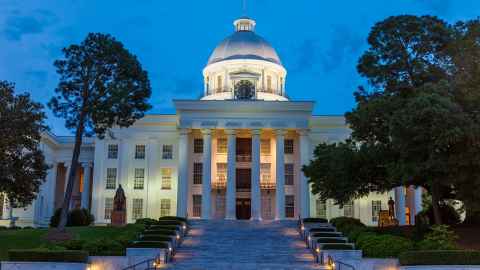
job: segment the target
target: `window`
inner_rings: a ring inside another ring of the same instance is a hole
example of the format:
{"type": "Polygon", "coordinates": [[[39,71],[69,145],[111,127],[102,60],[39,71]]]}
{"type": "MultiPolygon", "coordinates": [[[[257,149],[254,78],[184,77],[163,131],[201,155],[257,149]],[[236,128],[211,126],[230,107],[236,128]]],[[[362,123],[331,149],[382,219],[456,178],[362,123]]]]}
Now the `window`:
{"type": "Polygon", "coordinates": [[[200,195],[193,195],[192,199],[193,201],[193,217],[201,217],[201,210],[202,196],[200,195]]]}
{"type": "Polygon", "coordinates": [[[293,154],[294,152],[294,143],[293,139],[285,139],[284,142],[284,153],[287,154],[293,154]]]}
{"type": "Polygon", "coordinates": [[[227,152],[227,139],[225,138],[218,138],[217,141],[217,153],[222,154],[226,154],[227,152]]]}
{"type": "Polygon", "coordinates": [[[379,211],[381,210],[381,201],[379,200],[375,200],[373,201],[372,202],[372,222],[377,222],[378,220],[379,211]]]}
{"type": "Polygon", "coordinates": [[[194,140],[194,153],[203,153],[203,139],[199,138],[195,139],[194,140]]]}
{"type": "Polygon", "coordinates": [[[163,145],[162,148],[162,159],[173,159],[173,146],[171,145],[163,145]]]}
{"type": "Polygon", "coordinates": [[[285,216],[288,218],[293,218],[294,216],[294,195],[286,195],[285,198],[285,216]]]}
{"type": "Polygon", "coordinates": [[[108,147],[108,159],[117,159],[118,157],[118,145],[116,144],[109,144],[108,147]]]}
{"type": "Polygon", "coordinates": [[[347,217],[352,217],[353,219],[354,215],[354,204],[352,200],[351,202],[349,202],[345,204],[344,204],[343,208],[344,212],[344,216],[347,217]]]}
{"type": "Polygon", "coordinates": [[[227,182],[226,181],[227,175],[227,163],[217,163],[217,181],[223,183],[227,182]]]}
{"type": "Polygon", "coordinates": [[[113,198],[105,198],[104,215],[104,219],[111,219],[111,215],[113,208],[113,198]]]}
{"type": "Polygon", "coordinates": [[[327,218],[327,210],[326,212],[327,205],[325,200],[317,199],[316,202],[316,217],[321,218],[327,218]]]}
{"type": "Polygon", "coordinates": [[[271,149],[270,140],[268,139],[261,139],[261,154],[266,155],[270,155],[271,151],[271,149]]]}
{"type": "Polygon", "coordinates": [[[162,168],[161,171],[162,176],[161,177],[161,189],[165,190],[169,190],[171,189],[172,175],[172,169],[170,168],[162,168]]]}
{"type": "Polygon", "coordinates": [[[135,168],[134,174],[135,172],[134,179],[134,189],[144,189],[144,178],[145,172],[144,168],[135,168]]]}
{"type": "Polygon", "coordinates": [[[294,185],[294,164],[290,163],[286,163],[284,167],[285,173],[285,185],[294,185]]]}
{"type": "Polygon", "coordinates": [[[171,204],[171,200],[169,199],[161,199],[160,210],[160,215],[161,217],[166,216],[170,216],[171,204]]]}
{"type": "Polygon", "coordinates": [[[136,145],[135,148],[135,159],[145,159],[145,145],[136,145]]]}
{"type": "Polygon", "coordinates": [[[270,92],[272,91],[272,77],[269,75],[267,75],[267,91],[270,92]]]}
{"type": "Polygon", "coordinates": [[[135,198],[137,199],[133,199],[132,208],[132,219],[136,220],[139,219],[143,218],[143,199],[135,198]]]}
{"type": "Polygon", "coordinates": [[[267,182],[267,183],[271,181],[271,173],[270,175],[271,169],[271,164],[269,163],[261,163],[260,166],[260,176],[261,182],[267,182]]]}
{"type": "Polygon", "coordinates": [[[106,189],[114,189],[116,188],[116,184],[117,168],[107,168],[106,185],[106,189]]]}
{"type": "Polygon", "coordinates": [[[202,163],[194,163],[193,172],[193,184],[202,184],[203,165],[202,163]]]}

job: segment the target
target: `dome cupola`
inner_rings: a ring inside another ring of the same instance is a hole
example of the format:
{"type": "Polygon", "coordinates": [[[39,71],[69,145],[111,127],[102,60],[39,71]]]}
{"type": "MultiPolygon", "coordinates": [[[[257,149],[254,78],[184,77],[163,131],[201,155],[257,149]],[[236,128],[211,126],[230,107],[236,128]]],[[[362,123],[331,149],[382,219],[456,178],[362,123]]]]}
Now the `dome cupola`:
{"type": "Polygon", "coordinates": [[[203,72],[205,84],[205,88],[203,100],[249,99],[260,100],[288,100],[285,96],[285,83],[286,71],[282,64],[278,55],[273,47],[264,39],[255,33],[256,21],[247,17],[241,17],[233,22],[235,32],[220,43],[213,51],[203,72]],[[249,91],[246,86],[251,88],[249,91]]]}

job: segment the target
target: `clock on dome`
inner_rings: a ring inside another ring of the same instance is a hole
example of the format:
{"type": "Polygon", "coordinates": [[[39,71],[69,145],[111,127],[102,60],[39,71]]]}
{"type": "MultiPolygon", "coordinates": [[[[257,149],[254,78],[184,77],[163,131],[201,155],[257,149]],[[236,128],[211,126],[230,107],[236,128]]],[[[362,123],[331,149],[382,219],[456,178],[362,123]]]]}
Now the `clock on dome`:
{"type": "Polygon", "coordinates": [[[235,84],[235,90],[234,88],[235,94],[235,99],[242,100],[250,100],[254,99],[255,95],[255,89],[254,85],[251,81],[247,80],[241,80],[235,84]]]}

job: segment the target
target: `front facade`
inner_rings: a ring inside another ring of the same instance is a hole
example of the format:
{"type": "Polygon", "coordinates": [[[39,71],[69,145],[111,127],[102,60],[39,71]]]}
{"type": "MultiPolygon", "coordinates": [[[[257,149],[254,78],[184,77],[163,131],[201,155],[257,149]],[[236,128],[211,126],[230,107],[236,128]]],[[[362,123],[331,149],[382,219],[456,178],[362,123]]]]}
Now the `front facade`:
{"type": "MultiPolygon", "coordinates": [[[[198,100],[174,100],[176,115],[147,115],[129,128],[112,130],[113,138],[97,139],[86,139],[82,149],[79,168],[71,206],[90,209],[97,224],[109,224],[115,191],[121,184],[127,197],[127,221],[132,222],[143,217],[156,218],[167,215],[177,215],[191,218],[272,220],[295,219],[299,217],[319,217],[330,218],[343,215],[358,218],[368,225],[376,225],[379,210],[388,209],[387,202],[392,196],[397,203],[397,215],[401,224],[414,223],[413,217],[421,208],[421,190],[402,187],[385,194],[375,194],[353,201],[341,209],[330,200],[324,201],[311,194],[309,185],[300,168],[311,160],[315,146],[323,142],[336,142],[345,140],[351,134],[342,116],[313,116],[312,112],[315,104],[311,101],[290,101],[286,94],[286,71],[274,49],[254,31],[255,21],[245,17],[234,21],[235,31],[214,50],[204,70],[204,96],[198,100]]],[[[61,137],[45,133],[42,145],[47,160],[52,166],[36,200],[31,206],[9,210],[8,202],[0,197],[0,216],[6,219],[10,216],[18,217],[19,225],[45,226],[56,208],[60,206],[63,198],[73,145],[73,137],[61,137]]]]}

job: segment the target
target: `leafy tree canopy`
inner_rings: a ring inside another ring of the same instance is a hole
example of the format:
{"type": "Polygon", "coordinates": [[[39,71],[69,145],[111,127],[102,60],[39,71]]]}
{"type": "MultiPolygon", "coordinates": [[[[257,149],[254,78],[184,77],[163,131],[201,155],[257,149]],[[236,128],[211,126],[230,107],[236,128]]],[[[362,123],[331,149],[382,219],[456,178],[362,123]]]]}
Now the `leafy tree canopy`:
{"type": "Polygon", "coordinates": [[[0,193],[4,193],[11,203],[16,206],[29,205],[36,197],[40,186],[45,180],[47,168],[40,146],[41,133],[48,129],[44,123],[45,117],[42,105],[31,100],[30,96],[26,94],[15,95],[14,85],[5,81],[0,81],[0,179],[0,193]]]}

